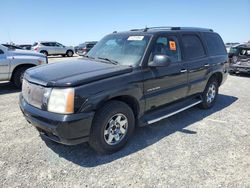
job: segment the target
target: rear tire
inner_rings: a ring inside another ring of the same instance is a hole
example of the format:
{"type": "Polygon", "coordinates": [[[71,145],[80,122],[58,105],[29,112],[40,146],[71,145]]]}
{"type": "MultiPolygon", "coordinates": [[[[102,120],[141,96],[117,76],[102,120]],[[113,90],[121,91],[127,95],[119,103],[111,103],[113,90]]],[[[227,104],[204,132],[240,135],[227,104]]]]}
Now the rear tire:
{"type": "Polygon", "coordinates": [[[40,53],[45,54],[43,55],[48,56],[48,52],[46,51],[40,51],[40,53]]]}
{"type": "Polygon", "coordinates": [[[211,78],[208,82],[204,91],[202,94],[202,99],[203,99],[202,103],[200,103],[199,107],[203,108],[204,109],[208,109],[214,106],[215,103],[217,99],[218,93],[218,86],[219,88],[218,80],[215,78],[211,78]]]}
{"type": "Polygon", "coordinates": [[[120,101],[110,101],[104,106],[99,110],[97,111],[93,121],[89,142],[90,146],[99,153],[104,154],[112,153],[117,151],[124,147],[128,140],[131,136],[134,130],[135,126],[135,120],[133,112],[131,108],[126,104],[120,101]]]}
{"type": "Polygon", "coordinates": [[[72,57],[74,54],[75,53],[71,50],[68,50],[66,53],[66,54],[68,57],[72,57]]]}
{"type": "Polygon", "coordinates": [[[20,89],[22,88],[22,84],[23,78],[25,71],[30,67],[23,67],[19,68],[15,71],[13,75],[12,80],[17,88],[20,89]]]}

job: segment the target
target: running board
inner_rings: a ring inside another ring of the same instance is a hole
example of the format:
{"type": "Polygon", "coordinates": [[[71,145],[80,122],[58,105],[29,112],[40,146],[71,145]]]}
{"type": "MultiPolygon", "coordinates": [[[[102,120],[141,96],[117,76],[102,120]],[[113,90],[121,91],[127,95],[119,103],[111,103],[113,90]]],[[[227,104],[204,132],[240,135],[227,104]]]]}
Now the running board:
{"type": "Polygon", "coordinates": [[[202,101],[200,97],[199,98],[195,97],[197,98],[191,98],[177,102],[176,103],[167,105],[166,107],[144,115],[142,122],[145,122],[144,125],[147,124],[152,124],[157,122],[174,115],[178,113],[188,109],[196,105],[201,103],[202,101]]]}

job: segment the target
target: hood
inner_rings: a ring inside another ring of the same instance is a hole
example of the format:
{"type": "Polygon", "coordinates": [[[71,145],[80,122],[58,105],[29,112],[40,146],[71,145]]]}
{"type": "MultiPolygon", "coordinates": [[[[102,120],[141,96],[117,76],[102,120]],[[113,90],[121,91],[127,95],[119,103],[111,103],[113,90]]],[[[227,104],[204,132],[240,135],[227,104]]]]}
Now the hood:
{"type": "Polygon", "coordinates": [[[25,72],[25,79],[30,82],[45,86],[52,87],[65,87],[76,86],[85,84],[110,77],[127,73],[131,72],[132,68],[127,66],[108,64],[109,63],[98,62],[90,60],[85,60],[79,59],[77,60],[60,62],[56,63],[32,68],[25,72]]]}
{"type": "Polygon", "coordinates": [[[15,50],[10,50],[8,51],[11,55],[16,56],[32,56],[46,58],[46,56],[40,53],[29,50],[23,50],[17,49],[15,50]]]}

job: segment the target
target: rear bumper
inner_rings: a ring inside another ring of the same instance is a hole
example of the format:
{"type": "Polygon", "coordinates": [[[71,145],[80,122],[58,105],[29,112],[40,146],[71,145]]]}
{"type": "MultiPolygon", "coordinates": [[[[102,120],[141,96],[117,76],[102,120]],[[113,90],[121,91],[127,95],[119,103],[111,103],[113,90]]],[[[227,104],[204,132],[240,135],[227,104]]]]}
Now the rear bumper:
{"type": "Polygon", "coordinates": [[[84,52],[80,50],[79,50],[75,53],[79,55],[79,56],[83,56],[87,54],[88,53],[84,51],[84,52]]]}
{"type": "Polygon", "coordinates": [[[56,142],[61,143],[67,145],[73,145],[88,141],[92,122],[94,114],[94,112],[86,113],[82,113],[67,115],[58,114],[45,111],[41,110],[30,105],[23,99],[22,95],[20,95],[19,103],[22,113],[23,111],[24,116],[29,123],[36,127],[42,137],[45,137],[56,142]]]}
{"type": "Polygon", "coordinates": [[[229,71],[232,72],[239,72],[250,73],[250,66],[245,66],[237,65],[233,65],[231,64],[229,68],[229,71]]]}

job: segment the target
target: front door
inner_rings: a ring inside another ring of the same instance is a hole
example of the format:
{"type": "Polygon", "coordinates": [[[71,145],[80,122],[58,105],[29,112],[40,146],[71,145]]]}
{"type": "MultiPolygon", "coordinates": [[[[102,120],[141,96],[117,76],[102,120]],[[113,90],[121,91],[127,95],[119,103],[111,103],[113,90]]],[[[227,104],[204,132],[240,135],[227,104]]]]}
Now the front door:
{"type": "Polygon", "coordinates": [[[55,44],[56,48],[55,46],[56,52],[56,54],[66,54],[66,50],[64,46],[62,44],[58,43],[55,44]]]}
{"type": "Polygon", "coordinates": [[[178,37],[174,35],[162,35],[157,38],[151,52],[148,63],[148,67],[145,71],[144,94],[146,102],[146,111],[177,100],[186,97],[187,93],[188,86],[187,79],[187,69],[186,65],[182,60],[182,56],[179,44],[178,37]],[[164,67],[164,66],[157,67],[149,66],[152,62],[155,55],[167,55],[171,61],[169,65],[164,67]]]}
{"type": "Polygon", "coordinates": [[[10,69],[9,65],[10,66],[9,64],[10,62],[3,50],[0,49],[0,81],[7,80],[9,79],[9,67],[10,69]]]}

